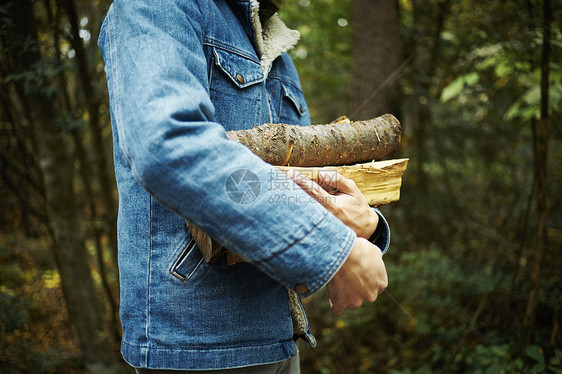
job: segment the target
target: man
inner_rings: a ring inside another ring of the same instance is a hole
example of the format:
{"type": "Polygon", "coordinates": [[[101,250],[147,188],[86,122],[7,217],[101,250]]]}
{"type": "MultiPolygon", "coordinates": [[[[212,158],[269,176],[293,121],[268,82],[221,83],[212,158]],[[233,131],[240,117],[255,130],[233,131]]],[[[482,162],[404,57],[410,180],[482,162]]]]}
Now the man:
{"type": "Polygon", "coordinates": [[[298,372],[297,337],[315,344],[306,322],[304,331],[294,331],[290,295],[309,296],[326,284],[335,314],[375,299],[387,283],[382,253],[388,246],[389,231],[384,220],[368,206],[352,182],[340,177],[336,180],[320,179],[320,184],[339,188],[339,193],[327,200],[321,187],[291,175],[297,183],[250,152],[245,146],[226,140],[225,131],[251,128],[264,123],[311,124],[296,71],[286,51],[293,47],[299,38],[298,32],[288,29],[275,13],[274,3],[242,0],[116,0],[112,5],[100,31],[99,45],[106,64],[114,142],[114,161],[120,200],[118,228],[123,337],[121,350],[125,360],[143,374],[149,369],[169,369],[186,371],[231,369],[235,372],[298,372]],[[229,266],[223,257],[214,263],[205,263],[186,226],[187,220],[248,262],[229,266]],[[284,199],[279,198],[280,191],[267,186],[270,180],[282,181],[284,199]],[[243,200],[239,195],[250,187],[254,194],[243,200]],[[371,237],[379,247],[365,239],[371,237]]]}

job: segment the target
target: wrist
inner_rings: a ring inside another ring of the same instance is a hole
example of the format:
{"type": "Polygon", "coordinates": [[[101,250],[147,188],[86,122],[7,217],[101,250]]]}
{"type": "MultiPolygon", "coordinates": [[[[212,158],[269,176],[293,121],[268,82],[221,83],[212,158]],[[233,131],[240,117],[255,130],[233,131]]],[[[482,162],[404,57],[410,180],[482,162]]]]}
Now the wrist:
{"type": "Polygon", "coordinates": [[[359,235],[357,236],[367,239],[372,242],[374,241],[370,239],[375,239],[374,236],[376,236],[379,228],[379,216],[375,211],[374,209],[369,209],[369,216],[366,221],[367,223],[364,227],[364,228],[363,232],[359,235]]]}

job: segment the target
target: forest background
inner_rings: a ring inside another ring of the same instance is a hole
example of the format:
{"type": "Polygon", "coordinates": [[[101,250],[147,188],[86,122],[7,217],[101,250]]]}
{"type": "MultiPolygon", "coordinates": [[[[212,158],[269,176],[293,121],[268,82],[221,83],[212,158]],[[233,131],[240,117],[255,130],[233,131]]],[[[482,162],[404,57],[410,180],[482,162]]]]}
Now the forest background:
{"type": "MultiPolygon", "coordinates": [[[[463,0],[278,0],[282,20],[302,33],[301,43],[291,52],[301,76],[313,122],[326,123],[344,114],[356,121],[391,112],[403,123],[402,148],[391,157],[410,157],[400,201],[381,207],[392,227],[392,246],[385,258],[391,284],[375,303],[333,317],[322,293],[305,300],[318,348],[301,347],[302,373],[429,373],[448,372],[487,373],[562,373],[562,124],[562,0],[469,1],[463,0]]],[[[117,199],[111,161],[111,132],[103,62],[96,45],[98,31],[110,0],[1,0],[0,5],[0,371],[4,373],[48,373],[127,372],[119,356],[118,287],[115,228],[117,199]]]]}

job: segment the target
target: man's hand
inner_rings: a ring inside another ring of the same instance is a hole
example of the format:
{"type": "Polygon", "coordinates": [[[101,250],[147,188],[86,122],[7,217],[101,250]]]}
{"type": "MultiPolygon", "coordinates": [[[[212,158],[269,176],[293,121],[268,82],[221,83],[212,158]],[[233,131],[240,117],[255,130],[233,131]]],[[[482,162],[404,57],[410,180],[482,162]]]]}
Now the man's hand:
{"type": "Polygon", "coordinates": [[[376,212],[370,208],[367,201],[356,185],[354,181],[344,177],[335,171],[329,170],[322,170],[318,173],[318,177],[317,181],[310,180],[296,170],[290,170],[287,174],[293,180],[304,190],[318,201],[333,214],[348,226],[355,231],[358,237],[368,238],[373,234],[377,227],[379,218],[376,212]]]}
{"type": "Polygon", "coordinates": [[[387,287],[388,281],[386,270],[380,249],[366,239],[372,235],[378,225],[379,217],[369,206],[367,201],[355,184],[353,180],[346,178],[333,171],[329,170],[319,172],[317,183],[306,178],[296,171],[290,170],[288,174],[296,183],[348,226],[354,230],[358,237],[348,258],[327,285],[331,308],[334,314],[339,315],[346,309],[352,310],[360,306],[364,302],[374,302],[380,293],[387,287]]]}
{"type": "Polygon", "coordinates": [[[327,285],[331,308],[334,314],[339,315],[346,309],[352,310],[358,308],[364,302],[374,302],[379,294],[387,287],[388,280],[381,250],[367,240],[362,238],[357,238],[356,242],[347,260],[333,277],[327,285]]]}

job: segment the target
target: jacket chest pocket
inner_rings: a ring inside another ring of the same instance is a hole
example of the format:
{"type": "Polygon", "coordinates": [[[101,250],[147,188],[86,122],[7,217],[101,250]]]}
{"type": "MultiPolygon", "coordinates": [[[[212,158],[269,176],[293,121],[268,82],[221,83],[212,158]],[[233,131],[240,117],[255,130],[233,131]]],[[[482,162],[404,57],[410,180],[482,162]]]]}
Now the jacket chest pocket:
{"type": "Polygon", "coordinates": [[[307,106],[302,91],[290,84],[282,82],[281,87],[282,97],[279,104],[279,118],[281,123],[309,125],[310,123],[307,106]]]}
{"type": "Polygon", "coordinates": [[[260,64],[250,56],[243,53],[211,46],[211,62],[209,70],[209,93],[215,109],[216,120],[224,126],[227,131],[251,128],[259,124],[262,119],[267,113],[267,101],[264,88],[264,75],[260,64]]]}

